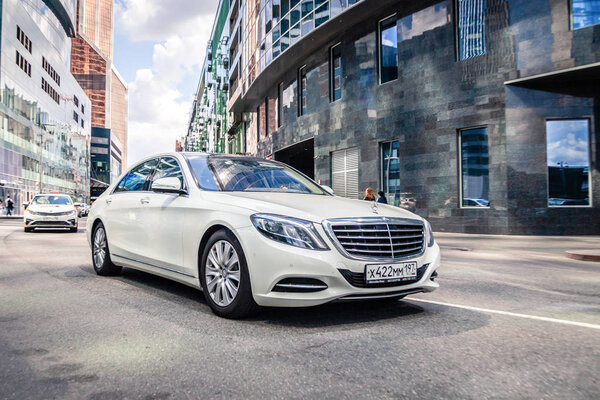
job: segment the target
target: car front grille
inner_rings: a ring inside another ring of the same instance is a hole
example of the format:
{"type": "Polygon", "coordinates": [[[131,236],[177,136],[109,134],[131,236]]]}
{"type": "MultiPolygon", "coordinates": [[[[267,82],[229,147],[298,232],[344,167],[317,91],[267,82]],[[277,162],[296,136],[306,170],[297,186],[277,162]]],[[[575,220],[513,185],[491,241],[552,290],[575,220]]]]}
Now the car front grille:
{"type": "Polygon", "coordinates": [[[70,223],[66,221],[34,221],[29,225],[34,226],[63,226],[70,227],[74,225],[74,221],[70,223]]]}
{"type": "Polygon", "coordinates": [[[374,288],[389,287],[402,286],[412,284],[421,280],[430,264],[425,264],[417,269],[417,277],[405,278],[405,280],[392,282],[383,282],[368,284],[366,283],[365,276],[364,272],[358,273],[345,269],[338,269],[342,275],[352,286],[362,288],[374,288]]]}
{"type": "Polygon", "coordinates": [[[59,212],[45,212],[38,211],[34,212],[30,212],[35,215],[46,216],[64,216],[69,215],[73,213],[73,211],[59,212]]]}
{"type": "Polygon", "coordinates": [[[421,254],[424,249],[424,241],[425,235],[423,222],[417,220],[377,217],[373,218],[326,220],[323,226],[332,238],[350,258],[365,259],[381,259],[390,260],[401,259],[421,254]]]}

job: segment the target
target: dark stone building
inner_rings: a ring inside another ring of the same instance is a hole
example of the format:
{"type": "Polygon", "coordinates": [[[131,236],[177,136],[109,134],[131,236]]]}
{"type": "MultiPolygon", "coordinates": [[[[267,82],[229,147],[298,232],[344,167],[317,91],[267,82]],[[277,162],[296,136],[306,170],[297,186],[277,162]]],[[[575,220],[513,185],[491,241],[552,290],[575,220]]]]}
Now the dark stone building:
{"type": "MultiPolygon", "coordinates": [[[[581,0],[487,0],[410,1],[364,0],[348,6],[333,16],[333,3],[316,0],[310,5],[291,0],[289,15],[280,1],[266,2],[273,10],[272,37],[266,32],[267,51],[272,42],[273,52],[253,70],[251,57],[230,79],[239,90],[232,93],[228,108],[245,125],[247,152],[284,161],[347,197],[361,198],[366,187],[384,191],[391,203],[411,210],[428,219],[437,231],[507,234],[600,234],[600,125],[600,9],[597,2],[581,0]],[[296,3],[302,34],[283,48],[286,17],[293,24],[296,3]],[[323,3],[331,3],[328,19],[317,26],[318,11],[323,3]],[[305,18],[314,18],[314,24],[304,31],[305,18]]],[[[250,39],[240,34],[243,47],[250,39]]]]}

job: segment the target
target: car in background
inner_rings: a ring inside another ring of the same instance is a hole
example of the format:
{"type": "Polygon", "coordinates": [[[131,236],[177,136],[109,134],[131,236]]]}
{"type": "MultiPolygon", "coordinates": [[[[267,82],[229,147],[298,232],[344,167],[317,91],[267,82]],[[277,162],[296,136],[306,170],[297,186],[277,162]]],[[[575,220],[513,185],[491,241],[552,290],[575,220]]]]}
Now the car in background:
{"type": "Polygon", "coordinates": [[[125,267],[138,269],[202,289],[208,304],[216,315],[232,318],[244,317],[257,311],[260,306],[296,307],[317,305],[333,301],[396,300],[410,294],[433,291],[438,287],[436,271],[440,264],[440,251],[428,222],[419,216],[398,207],[334,196],[330,188],[323,186],[283,163],[253,157],[200,153],[169,153],[148,158],[137,164],[112,184],[94,203],[87,221],[87,234],[91,249],[93,267],[98,275],[117,275],[125,267]]]}
{"type": "Polygon", "coordinates": [[[490,202],[489,201],[489,200],[484,199],[464,198],[463,198],[462,202],[462,206],[465,207],[489,207],[490,202]]]}
{"type": "Polygon", "coordinates": [[[74,203],[74,205],[78,212],[78,216],[79,218],[87,216],[89,213],[89,208],[86,203],[74,203]]]}
{"type": "Polygon", "coordinates": [[[78,212],[70,196],[62,194],[40,194],[35,196],[27,206],[24,213],[24,232],[31,232],[35,229],[40,228],[49,228],[54,229],[59,228],[68,229],[72,232],[78,231],[78,212]]]}

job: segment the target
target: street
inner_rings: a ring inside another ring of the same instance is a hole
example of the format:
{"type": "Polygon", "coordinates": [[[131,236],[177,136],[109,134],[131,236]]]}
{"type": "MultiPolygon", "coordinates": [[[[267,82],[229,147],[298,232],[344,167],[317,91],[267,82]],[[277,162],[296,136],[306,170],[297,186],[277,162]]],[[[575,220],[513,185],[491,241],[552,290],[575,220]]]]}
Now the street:
{"type": "Polygon", "coordinates": [[[233,321],[214,316],[198,290],[128,268],[117,278],[99,277],[94,273],[84,227],[74,234],[60,231],[24,233],[20,220],[0,220],[0,399],[189,399],[212,398],[268,399],[275,398],[321,398],[552,399],[585,399],[600,398],[600,263],[578,261],[564,258],[565,249],[600,248],[600,237],[541,237],[438,234],[436,238],[442,249],[442,266],[439,271],[439,291],[411,296],[396,302],[340,303],[305,309],[266,309],[253,319],[233,321]]]}

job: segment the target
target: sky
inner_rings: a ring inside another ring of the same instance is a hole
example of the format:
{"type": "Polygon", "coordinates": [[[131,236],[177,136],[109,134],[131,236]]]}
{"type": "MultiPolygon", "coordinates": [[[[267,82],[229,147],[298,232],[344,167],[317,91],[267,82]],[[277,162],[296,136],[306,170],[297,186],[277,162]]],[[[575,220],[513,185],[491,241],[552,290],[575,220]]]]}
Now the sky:
{"type": "Polygon", "coordinates": [[[130,166],[145,156],[175,150],[175,141],[186,134],[189,117],[216,11],[218,0],[115,0],[114,64],[127,83],[129,91],[129,117],[128,162],[130,166]]]}

